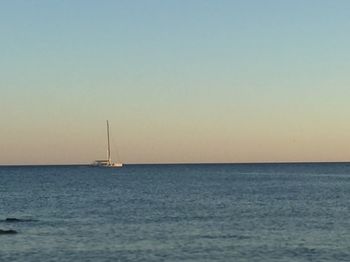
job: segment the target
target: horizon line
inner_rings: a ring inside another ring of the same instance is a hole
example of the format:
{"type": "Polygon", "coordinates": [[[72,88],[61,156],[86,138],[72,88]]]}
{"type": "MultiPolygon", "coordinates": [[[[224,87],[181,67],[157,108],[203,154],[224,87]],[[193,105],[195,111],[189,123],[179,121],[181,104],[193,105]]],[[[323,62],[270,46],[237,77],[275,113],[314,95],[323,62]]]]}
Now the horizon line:
{"type": "MultiPolygon", "coordinates": [[[[275,161],[253,162],[179,162],[157,163],[159,162],[151,163],[122,163],[129,166],[138,165],[238,165],[261,164],[343,164],[350,163],[350,159],[349,161],[279,161],[273,162],[275,161]]],[[[65,163],[59,163],[57,164],[0,164],[0,167],[36,167],[34,166],[40,167],[40,166],[44,167],[57,166],[55,167],[62,166],[62,167],[69,166],[91,166],[91,164],[85,163],[77,163],[73,164],[65,163]]]]}

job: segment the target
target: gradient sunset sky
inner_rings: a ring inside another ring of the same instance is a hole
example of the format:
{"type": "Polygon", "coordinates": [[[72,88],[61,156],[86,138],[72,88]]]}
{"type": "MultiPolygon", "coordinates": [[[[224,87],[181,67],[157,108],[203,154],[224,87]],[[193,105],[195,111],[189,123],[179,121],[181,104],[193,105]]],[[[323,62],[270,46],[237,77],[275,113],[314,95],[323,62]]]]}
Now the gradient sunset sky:
{"type": "Polygon", "coordinates": [[[350,161],[350,1],[346,0],[263,0],[135,0],[96,1],[60,0],[3,0],[0,5],[0,164],[53,164],[88,163],[105,157],[106,145],[105,120],[109,119],[111,126],[113,157],[126,163],[231,162],[322,161],[350,161]]]}

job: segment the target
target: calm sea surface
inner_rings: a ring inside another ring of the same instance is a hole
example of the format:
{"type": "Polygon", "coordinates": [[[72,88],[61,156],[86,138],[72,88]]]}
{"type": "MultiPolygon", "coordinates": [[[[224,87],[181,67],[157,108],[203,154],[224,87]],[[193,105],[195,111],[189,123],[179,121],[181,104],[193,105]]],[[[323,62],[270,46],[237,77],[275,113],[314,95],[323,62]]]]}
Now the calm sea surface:
{"type": "Polygon", "coordinates": [[[109,169],[73,166],[59,167],[0,167],[0,229],[13,229],[19,232],[15,235],[0,235],[0,261],[48,262],[107,261],[247,261],[350,261],[350,164],[262,164],[228,165],[130,165],[120,169],[109,169]],[[5,222],[10,217],[25,219],[21,222],[5,222]]]}

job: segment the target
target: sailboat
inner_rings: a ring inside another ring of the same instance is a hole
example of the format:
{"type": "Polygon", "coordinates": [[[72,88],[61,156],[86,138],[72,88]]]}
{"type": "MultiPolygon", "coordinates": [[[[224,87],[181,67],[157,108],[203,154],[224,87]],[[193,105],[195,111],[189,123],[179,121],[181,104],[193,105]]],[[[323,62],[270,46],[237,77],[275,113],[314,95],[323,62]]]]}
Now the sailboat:
{"type": "Polygon", "coordinates": [[[92,164],[92,166],[97,167],[103,167],[114,168],[121,167],[124,165],[121,163],[116,163],[112,162],[111,155],[110,144],[110,140],[109,123],[107,119],[107,159],[105,160],[95,160],[92,164]]]}

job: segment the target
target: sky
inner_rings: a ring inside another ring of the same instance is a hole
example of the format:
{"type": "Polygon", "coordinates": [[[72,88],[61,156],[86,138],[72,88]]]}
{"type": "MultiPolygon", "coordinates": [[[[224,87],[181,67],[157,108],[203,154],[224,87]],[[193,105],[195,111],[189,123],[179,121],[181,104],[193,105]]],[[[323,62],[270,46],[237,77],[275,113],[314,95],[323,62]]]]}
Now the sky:
{"type": "Polygon", "coordinates": [[[350,93],[350,0],[185,0],[102,0],[21,0],[2,0],[0,4],[0,165],[19,164],[61,164],[88,163],[106,156],[106,119],[110,121],[113,159],[126,163],[206,163],[330,161],[350,161],[350,105],[349,101],[350,93]]]}

